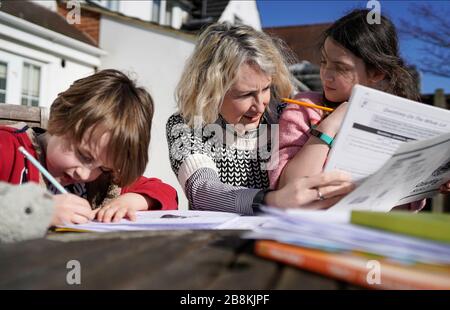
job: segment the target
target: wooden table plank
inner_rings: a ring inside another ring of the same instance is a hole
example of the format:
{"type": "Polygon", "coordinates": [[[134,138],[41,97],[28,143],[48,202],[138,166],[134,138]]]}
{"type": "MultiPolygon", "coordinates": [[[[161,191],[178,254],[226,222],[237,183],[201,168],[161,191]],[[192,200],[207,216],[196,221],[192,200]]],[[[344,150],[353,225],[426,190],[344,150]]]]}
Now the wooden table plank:
{"type": "Polygon", "coordinates": [[[116,249],[117,245],[114,240],[87,241],[68,243],[64,243],[51,241],[52,245],[48,246],[47,240],[35,240],[36,244],[31,246],[27,244],[21,246],[33,249],[33,251],[29,251],[27,255],[17,256],[15,258],[7,260],[2,258],[2,254],[0,254],[0,271],[2,275],[0,282],[0,288],[36,289],[55,288],[59,288],[66,287],[66,275],[68,271],[66,267],[67,262],[71,260],[77,260],[81,262],[88,260],[98,260],[102,258],[105,253],[110,253],[116,249]],[[39,250],[34,248],[41,245],[39,250]]]}
{"type": "Polygon", "coordinates": [[[235,261],[217,277],[207,289],[244,289],[268,289],[272,288],[273,283],[277,281],[281,267],[277,263],[259,258],[253,254],[253,250],[254,242],[249,240],[241,240],[241,242],[245,242],[244,247],[241,247],[235,261]]]}
{"type": "MultiPolygon", "coordinates": [[[[43,240],[35,240],[26,244],[12,246],[12,252],[22,251],[32,247],[34,255],[22,255],[16,259],[4,260],[0,254],[2,278],[0,282],[0,287],[11,288],[42,289],[51,288],[55,289],[72,288],[122,288],[128,284],[133,283],[132,275],[148,273],[160,264],[165,264],[185,247],[192,247],[191,242],[195,235],[190,232],[183,235],[179,233],[174,234],[168,231],[168,235],[160,234],[148,237],[134,238],[117,238],[109,239],[99,233],[97,240],[85,240],[74,242],[63,242],[43,240]],[[82,286],[69,286],[66,282],[67,269],[65,264],[72,259],[80,261],[82,272],[82,286]],[[145,259],[146,269],[139,270],[134,263],[145,259]]],[[[197,235],[202,245],[209,241],[208,235],[197,235]]],[[[128,234],[122,232],[122,237],[128,234]]]]}
{"type": "Polygon", "coordinates": [[[332,280],[324,276],[314,273],[308,271],[285,265],[281,273],[278,283],[272,288],[276,289],[291,290],[293,289],[298,290],[334,290],[339,288],[337,281],[332,280]]]}
{"type": "Polygon", "coordinates": [[[219,246],[213,246],[213,242],[230,235],[235,235],[239,233],[233,232],[216,231],[212,235],[211,244],[205,244],[199,247],[194,248],[179,255],[176,260],[171,261],[167,264],[161,265],[159,270],[155,273],[146,278],[142,278],[141,281],[136,281],[135,285],[142,288],[149,289],[205,289],[212,283],[217,276],[226,271],[229,266],[234,262],[236,255],[234,248],[219,246]]]}
{"type": "Polygon", "coordinates": [[[113,238],[107,234],[96,234],[98,238],[92,239],[92,234],[85,234],[62,236],[58,236],[61,240],[74,239],[80,241],[65,242],[41,239],[17,244],[2,246],[0,257],[0,272],[2,276],[0,280],[0,288],[38,289],[65,289],[80,288],[84,289],[95,288],[107,289],[116,288],[145,288],[140,283],[148,283],[147,279],[153,272],[158,271],[160,267],[171,264],[171,260],[176,260],[200,247],[207,247],[208,243],[219,238],[216,232],[202,231],[188,232],[161,232],[148,234],[140,233],[136,239],[136,233],[123,233],[113,238]],[[66,263],[74,258],[81,263],[82,285],[69,286],[66,282],[67,269],[66,263]]]}
{"type": "Polygon", "coordinates": [[[271,289],[274,282],[276,282],[279,275],[280,267],[275,263],[266,261],[248,254],[241,254],[238,258],[230,267],[223,271],[215,281],[207,289],[227,289],[240,290],[253,289],[262,290],[271,289]]]}
{"type": "Polygon", "coordinates": [[[207,234],[199,234],[190,232],[184,235],[172,236],[163,236],[141,239],[133,249],[126,243],[123,252],[127,251],[127,255],[116,255],[108,260],[105,265],[91,268],[89,273],[85,275],[85,279],[83,288],[122,289],[148,289],[145,285],[148,278],[159,271],[160,268],[178,259],[187,253],[194,250],[199,247],[207,245],[211,237],[207,234]]]}
{"type": "Polygon", "coordinates": [[[75,234],[50,234],[47,239],[41,239],[13,244],[0,244],[0,289],[190,289],[328,289],[345,288],[346,284],[322,276],[258,257],[253,254],[253,246],[251,241],[239,238],[241,232],[237,231],[155,231],[75,234]],[[77,259],[81,264],[81,285],[67,285],[66,276],[69,271],[66,267],[67,261],[77,259]]]}

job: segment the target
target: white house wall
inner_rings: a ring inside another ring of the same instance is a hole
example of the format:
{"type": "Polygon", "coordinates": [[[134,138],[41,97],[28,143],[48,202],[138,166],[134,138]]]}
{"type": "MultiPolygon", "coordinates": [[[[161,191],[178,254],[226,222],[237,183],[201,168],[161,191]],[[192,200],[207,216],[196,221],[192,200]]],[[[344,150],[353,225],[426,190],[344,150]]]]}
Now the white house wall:
{"type": "Polygon", "coordinates": [[[48,104],[49,107],[53,101],[56,97],[58,93],[67,89],[76,80],[90,75],[95,73],[95,68],[91,67],[69,60],[65,60],[65,66],[66,67],[62,68],[60,60],[56,62],[50,67],[50,74],[55,78],[48,80],[53,82],[52,83],[50,101],[48,104]]]}
{"type": "Polygon", "coordinates": [[[143,20],[149,21],[151,20],[152,8],[152,1],[145,1],[139,0],[137,1],[131,0],[129,1],[120,1],[119,12],[127,16],[139,18],[143,20]]]}
{"type": "Polygon", "coordinates": [[[145,87],[151,94],[155,103],[155,112],[153,120],[149,163],[144,175],[159,178],[175,187],[179,195],[181,208],[186,208],[187,201],[170,166],[167,142],[165,132],[165,124],[170,115],[176,111],[176,104],[174,98],[175,87],[180,77],[186,60],[192,52],[195,42],[189,37],[156,29],[150,29],[128,23],[109,17],[103,16],[101,20],[100,47],[109,54],[102,58],[102,68],[112,68],[121,70],[134,76],[139,84],[145,87]]]}
{"type": "MultiPolygon", "coordinates": [[[[39,105],[43,107],[49,107],[58,94],[66,89],[72,84],[74,80],[81,78],[93,73],[96,67],[100,66],[100,57],[85,53],[76,49],[54,41],[49,37],[41,37],[37,35],[26,32],[0,22],[0,61],[6,62],[8,66],[7,77],[7,95],[6,102],[12,104],[20,104],[22,79],[22,70],[24,62],[32,63],[40,66],[41,70],[40,85],[40,100],[39,105]],[[61,66],[61,59],[65,59],[65,68],[61,66]]],[[[38,32],[41,27],[37,26],[32,26],[38,32]]],[[[24,20],[19,23],[26,23],[24,20]]]]}
{"type": "Polygon", "coordinates": [[[240,0],[238,1],[234,0],[230,1],[220,17],[219,21],[227,21],[233,23],[235,22],[235,16],[240,18],[244,24],[251,26],[257,30],[261,30],[261,22],[258,8],[255,0],[240,0]]]}

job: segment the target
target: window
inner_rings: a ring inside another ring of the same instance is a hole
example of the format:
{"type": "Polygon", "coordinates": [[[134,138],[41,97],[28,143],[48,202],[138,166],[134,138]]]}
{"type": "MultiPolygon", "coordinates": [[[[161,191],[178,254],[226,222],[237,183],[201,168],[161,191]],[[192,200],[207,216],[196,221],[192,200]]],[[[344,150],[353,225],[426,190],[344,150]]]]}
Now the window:
{"type": "Polygon", "coordinates": [[[114,11],[118,11],[119,7],[119,1],[117,0],[108,0],[106,3],[106,7],[110,10],[114,11]]]}
{"type": "Polygon", "coordinates": [[[158,23],[159,23],[159,19],[161,3],[161,0],[153,0],[152,13],[152,21],[158,23]]]}
{"type": "Polygon", "coordinates": [[[96,4],[107,8],[110,10],[114,11],[118,11],[120,2],[120,0],[91,0],[92,2],[96,4]]]}
{"type": "Polygon", "coordinates": [[[39,106],[39,100],[40,94],[39,90],[40,86],[40,75],[41,71],[40,67],[29,63],[24,63],[23,66],[22,89],[22,95],[21,104],[29,106],[39,106]]]}
{"type": "Polygon", "coordinates": [[[168,25],[172,25],[172,15],[173,3],[171,1],[167,1],[166,4],[166,9],[165,24],[168,25]]]}
{"type": "Polygon", "coordinates": [[[5,63],[0,62],[0,103],[5,103],[6,101],[6,91],[7,73],[7,64],[5,63]]]}

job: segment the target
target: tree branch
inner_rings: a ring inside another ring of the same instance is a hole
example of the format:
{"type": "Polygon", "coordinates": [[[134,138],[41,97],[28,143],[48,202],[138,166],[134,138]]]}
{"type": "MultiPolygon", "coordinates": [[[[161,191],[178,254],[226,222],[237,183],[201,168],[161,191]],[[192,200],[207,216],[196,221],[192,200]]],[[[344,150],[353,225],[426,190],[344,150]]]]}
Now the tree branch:
{"type": "Polygon", "coordinates": [[[421,49],[425,55],[418,66],[422,71],[436,75],[446,77],[450,77],[450,19],[446,18],[450,14],[450,10],[441,10],[437,11],[427,4],[411,6],[409,10],[415,19],[412,23],[410,20],[401,19],[401,27],[398,29],[400,34],[417,40],[427,45],[421,49]]]}

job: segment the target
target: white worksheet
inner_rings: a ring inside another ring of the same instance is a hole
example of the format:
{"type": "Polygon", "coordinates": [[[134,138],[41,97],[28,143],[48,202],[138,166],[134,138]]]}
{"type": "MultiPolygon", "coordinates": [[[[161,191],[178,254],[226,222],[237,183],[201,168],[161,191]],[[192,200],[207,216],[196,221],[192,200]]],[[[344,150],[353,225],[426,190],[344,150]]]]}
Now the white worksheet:
{"type": "Polygon", "coordinates": [[[428,179],[440,167],[442,167],[450,161],[450,133],[433,138],[420,141],[415,141],[402,144],[387,162],[375,173],[363,180],[361,184],[352,192],[346,196],[329,210],[350,209],[380,211],[389,211],[407,197],[414,201],[424,194],[427,185],[421,186],[422,190],[415,194],[414,191],[421,182],[428,179]]]}
{"type": "Polygon", "coordinates": [[[450,111],[399,97],[357,84],[353,89],[348,109],[340,129],[334,141],[325,166],[325,171],[338,169],[350,172],[355,182],[376,172],[394,153],[401,144],[409,141],[429,139],[450,132],[450,111]]]}
{"type": "MultiPolygon", "coordinates": [[[[368,177],[376,173],[391,158],[401,145],[417,141],[424,141],[450,133],[450,111],[399,97],[357,84],[353,89],[349,104],[348,110],[330,151],[325,167],[325,171],[337,169],[352,173],[352,179],[359,185],[368,177]]],[[[397,205],[419,200],[435,195],[438,191],[440,186],[450,180],[450,158],[445,159],[445,155],[450,153],[446,146],[424,149],[420,154],[425,160],[414,170],[416,161],[404,159],[405,163],[412,163],[411,170],[386,169],[377,177],[384,177],[376,182],[380,186],[384,184],[390,184],[395,188],[400,187],[404,188],[412,182],[416,182],[409,192],[398,198],[397,205]],[[436,151],[446,152],[438,162],[441,164],[429,172],[431,166],[427,162],[427,157],[432,163],[436,151]],[[411,176],[414,171],[415,173],[413,179],[411,176]],[[401,172],[403,175],[394,175],[401,172]]],[[[373,195],[372,189],[367,194],[373,195]]],[[[420,143],[416,147],[421,148],[420,143]]],[[[394,157],[393,161],[399,159],[394,157]]]]}

